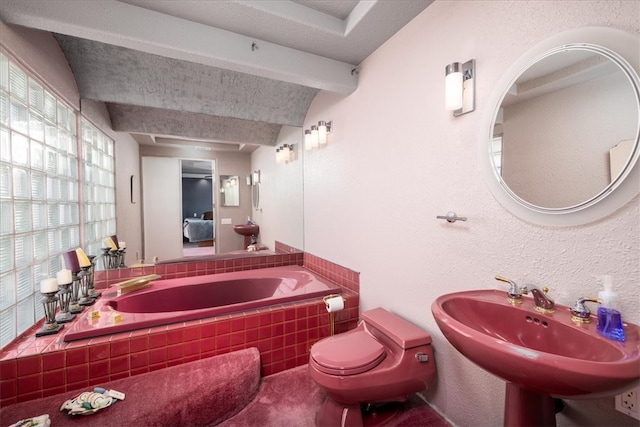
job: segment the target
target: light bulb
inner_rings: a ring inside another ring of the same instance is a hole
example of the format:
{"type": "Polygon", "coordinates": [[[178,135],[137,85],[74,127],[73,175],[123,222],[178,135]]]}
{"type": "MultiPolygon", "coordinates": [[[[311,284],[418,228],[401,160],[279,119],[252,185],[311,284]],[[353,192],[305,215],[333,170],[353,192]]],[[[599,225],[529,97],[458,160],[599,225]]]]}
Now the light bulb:
{"type": "Polygon", "coordinates": [[[304,136],[304,140],[305,150],[310,150],[312,149],[311,136],[311,131],[309,130],[305,130],[304,136]]]}
{"type": "Polygon", "coordinates": [[[317,148],[319,143],[318,136],[318,127],[316,126],[311,126],[311,144],[312,148],[317,148]]]}
{"type": "Polygon", "coordinates": [[[326,144],[327,142],[327,126],[325,121],[319,121],[318,124],[318,136],[319,144],[326,144]]]}
{"type": "Polygon", "coordinates": [[[452,111],[462,108],[463,98],[462,100],[463,92],[463,76],[460,68],[460,64],[456,62],[448,65],[446,68],[445,85],[445,109],[452,111]]]}

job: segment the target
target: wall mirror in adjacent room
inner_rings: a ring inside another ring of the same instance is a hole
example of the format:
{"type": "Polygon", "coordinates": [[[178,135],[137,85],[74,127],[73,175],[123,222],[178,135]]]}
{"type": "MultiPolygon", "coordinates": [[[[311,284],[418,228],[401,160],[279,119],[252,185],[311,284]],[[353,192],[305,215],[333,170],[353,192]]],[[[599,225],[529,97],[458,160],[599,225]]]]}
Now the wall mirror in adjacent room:
{"type": "Polygon", "coordinates": [[[220,175],[220,197],[221,205],[227,207],[235,207],[240,205],[239,188],[239,177],[234,175],[220,175]]]}
{"type": "Polygon", "coordinates": [[[584,28],[560,34],[540,44],[517,60],[497,85],[485,113],[485,127],[480,140],[482,160],[488,184],[496,198],[508,209],[526,221],[543,225],[560,226],[584,224],[606,216],[630,201],[640,190],[640,174],[638,170],[640,115],[640,81],[638,74],[640,63],[640,41],[630,34],[606,28],[584,28]]]}

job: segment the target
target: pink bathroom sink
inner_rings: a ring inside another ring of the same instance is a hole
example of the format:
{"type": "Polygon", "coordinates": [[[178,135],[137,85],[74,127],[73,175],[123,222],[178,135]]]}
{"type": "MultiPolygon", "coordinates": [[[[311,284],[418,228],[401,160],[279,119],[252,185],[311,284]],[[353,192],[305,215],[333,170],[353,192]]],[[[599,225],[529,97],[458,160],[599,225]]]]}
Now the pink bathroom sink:
{"type": "Polygon", "coordinates": [[[586,325],[572,322],[568,307],[556,304],[555,313],[541,314],[535,310],[532,298],[524,297],[522,305],[514,306],[508,302],[506,291],[494,290],[474,290],[443,295],[435,300],[431,308],[437,324],[449,342],[466,357],[484,369],[507,381],[532,392],[573,399],[612,396],[632,387],[640,377],[640,328],[636,325],[624,323],[626,342],[620,342],[607,339],[596,332],[596,318],[586,325]]]}
{"type": "Polygon", "coordinates": [[[259,232],[259,226],[254,224],[251,225],[247,224],[244,224],[240,225],[234,225],[233,228],[235,232],[241,235],[246,236],[257,235],[259,232]]]}

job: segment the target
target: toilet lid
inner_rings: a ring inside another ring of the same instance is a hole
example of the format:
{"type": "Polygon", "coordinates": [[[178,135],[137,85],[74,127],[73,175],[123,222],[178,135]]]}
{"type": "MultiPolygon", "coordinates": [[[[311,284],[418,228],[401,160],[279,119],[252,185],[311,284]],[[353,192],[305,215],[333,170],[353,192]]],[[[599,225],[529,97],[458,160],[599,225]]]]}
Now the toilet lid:
{"type": "Polygon", "coordinates": [[[315,344],[311,349],[311,356],[316,363],[319,370],[329,374],[338,375],[352,375],[368,371],[378,365],[386,357],[386,352],[384,347],[367,333],[363,331],[354,331],[330,337],[323,340],[315,344]]]}

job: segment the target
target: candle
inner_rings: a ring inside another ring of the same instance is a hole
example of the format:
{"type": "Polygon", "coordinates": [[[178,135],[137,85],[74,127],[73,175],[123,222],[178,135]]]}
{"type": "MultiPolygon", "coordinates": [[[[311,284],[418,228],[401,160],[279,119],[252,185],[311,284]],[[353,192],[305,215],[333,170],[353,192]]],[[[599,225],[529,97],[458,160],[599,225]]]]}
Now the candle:
{"type": "Polygon", "coordinates": [[[120,241],[119,244],[120,248],[124,250],[125,248],[126,250],[126,242],[124,241],[120,241]]]}
{"type": "Polygon", "coordinates": [[[62,284],[64,285],[72,283],[72,274],[71,270],[65,269],[61,269],[63,270],[58,271],[56,275],[57,280],[58,284],[62,284]]]}
{"type": "Polygon", "coordinates": [[[89,267],[91,266],[91,262],[85,253],[82,248],[76,248],[76,253],[80,267],[89,267]]]}
{"type": "Polygon", "coordinates": [[[57,292],[58,290],[58,283],[56,279],[52,278],[47,278],[49,279],[45,279],[40,282],[40,289],[41,293],[48,293],[57,292]]]}
{"type": "Polygon", "coordinates": [[[65,262],[65,266],[73,272],[78,272],[80,271],[80,267],[76,251],[72,250],[62,254],[65,262]]]}
{"type": "Polygon", "coordinates": [[[111,249],[112,250],[118,250],[117,245],[116,245],[111,237],[106,237],[108,238],[105,238],[103,242],[104,242],[105,246],[111,249]]]}
{"type": "Polygon", "coordinates": [[[119,241],[117,237],[117,235],[113,235],[111,236],[110,236],[115,246],[114,250],[115,249],[116,250],[120,247],[119,245],[119,241]]]}

